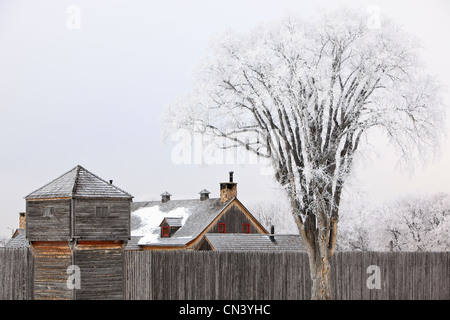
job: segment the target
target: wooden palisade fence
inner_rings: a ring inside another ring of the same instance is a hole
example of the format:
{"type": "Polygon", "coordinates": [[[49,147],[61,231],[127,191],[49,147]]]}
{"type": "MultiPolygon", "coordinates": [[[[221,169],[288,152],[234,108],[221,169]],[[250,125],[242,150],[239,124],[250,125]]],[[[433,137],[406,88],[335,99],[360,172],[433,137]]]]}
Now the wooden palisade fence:
{"type": "Polygon", "coordinates": [[[33,286],[33,260],[31,252],[28,248],[12,249],[8,249],[0,248],[0,300],[29,300],[32,298],[33,286]]]}
{"type": "MultiPolygon", "coordinates": [[[[310,299],[310,287],[311,283],[306,254],[295,252],[210,252],[164,251],[124,251],[123,291],[116,296],[125,299],[153,299],[157,300],[174,299],[217,299],[230,300],[310,299]]],[[[333,257],[333,288],[335,299],[362,299],[388,300],[408,299],[450,300],[450,252],[337,252],[333,257]]],[[[29,249],[0,249],[0,299],[33,299],[33,260],[29,249]]]]}
{"type": "MultiPolygon", "coordinates": [[[[279,299],[283,300],[310,299],[311,285],[307,254],[295,252],[183,252],[179,251],[167,252],[142,251],[137,252],[130,251],[125,253],[126,265],[126,299],[260,299],[279,299]]],[[[335,299],[393,300],[402,299],[450,299],[450,272],[449,268],[450,252],[337,252],[333,257],[333,291],[335,299]],[[373,285],[374,277],[379,277],[379,289],[373,285]]]]}

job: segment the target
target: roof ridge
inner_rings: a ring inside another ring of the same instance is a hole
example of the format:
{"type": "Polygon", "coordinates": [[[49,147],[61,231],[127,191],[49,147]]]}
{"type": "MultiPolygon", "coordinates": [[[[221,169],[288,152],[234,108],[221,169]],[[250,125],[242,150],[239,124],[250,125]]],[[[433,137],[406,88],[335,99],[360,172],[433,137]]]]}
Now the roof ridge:
{"type": "Polygon", "coordinates": [[[77,166],[62,174],[56,178],[52,180],[43,186],[40,187],[31,192],[26,196],[24,198],[26,199],[31,195],[36,192],[44,188],[53,183],[64,176],[76,169],[79,166],[77,166]]]}
{"type": "MultiPolygon", "coordinates": [[[[79,165],[78,164],[79,169],[82,169],[83,170],[89,174],[90,174],[96,178],[97,179],[103,182],[107,185],[112,187],[130,197],[134,197],[132,195],[125,191],[112,184],[101,178],[95,174],[90,171],[79,165]]],[[[80,170],[77,172],[77,176],[76,179],[78,182],[79,173],[80,175],[80,170]]]]}
{"type": "MultiPolygon", "coordinates": [[[[221,198],[219,197],[215,198],[211,198],[204,200],[200,200],[200,198],[181,199],[171,199],[170,201],[164,202],[167,203],[178,201],[200,201],[213,200],[217,200],[221,198]]],[[[142,201],[133,201],[134,204],[139,203],[160,202],[158,203],[164,204],[160,201],[162,200],[144,200],[142,201]]]]}
{"type": "Polygon", "coordinates": [[[61,197],[70,198],[81,197],[93,197],[97,196],[102,197],[133,198],[133,196],[127,192],[108,182],[80,165],[77,165],[76,167],[62,174],[41,187],[35,190],[26,196],[25,199],[59,198],[61,197]],[[97,190],[88,188],[92,186],[96,186],[102,192],[96,193],[91,190],[97,190]]]}
{"type": "Polygon", "coordinates": [[[77,184],[78,186],[78,181],[80,170],[82,167],[79,165],[77,165],[76,168],[76,172],[75,176],[74,183],[72,190],[72,194],[71,192],[72,197],[76,194],[77,184]]]}

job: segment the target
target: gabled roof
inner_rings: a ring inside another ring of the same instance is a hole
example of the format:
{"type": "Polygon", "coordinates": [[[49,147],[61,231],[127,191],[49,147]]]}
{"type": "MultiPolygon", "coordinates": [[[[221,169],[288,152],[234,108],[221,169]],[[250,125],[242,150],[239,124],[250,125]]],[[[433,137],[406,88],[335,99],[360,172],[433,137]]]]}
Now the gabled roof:
{"type": "Polygon", "coordinates": [[[244,234],[242,233],[236,234],[209,233],[205,235],[205,239],[212,246],[213,250],[222,251],[302,251],[300,252],[306,251],[299,235],[274,235],[274,240],[272,241],[269,234],[244,234]]]}
{"type": "Polygon", "coordinates": [[[17,229],[12,238],[8,240],[4,246],[4,247],[9,248],[28,248],[29,246],[29,242],[26,238],[26,230],[24,229],[17,229]]]}
{"type": "Polygon", "coordinates": [[[180,227],[182,226],[183,218],[181,217],[165,217],[163,221],[160,225],[165,221],[170,227],[180,227]]]}
{"type": "Polygon", "coordinates": [[[84,198],[88,197],[111,198],[133,198],[130,194],[122,190],[97,176],[79,165],[47,184],[26,196],[26,200],[34,199],[59,198],[67,198],[80,197],[84,198]]]}
{"type": "Polygon", "coordinates": [[[230,200],[225,203],[221,202],[219,198],[214,198],[201,201],[199,199],[185,200],[171,200],[164,203],[160,201],[137,202],[132,203],[131,232],[131,236],[143,236],[139,241],[139,245],[164,246],[183,246],[200,235],[205,229],[235,198],[230,200]],[[161,238],[159,226],[162,220],[167,217],[174,218],[178,218],[182,225],[170,238],[161,238]]]}
{"type": "Polygon", "coordinates": [[[125,247],[125,250],[139,250],[143,249],[138,245],[139,239],[142,237],[140,236],[131,236],[127,243],[125,247]]]}

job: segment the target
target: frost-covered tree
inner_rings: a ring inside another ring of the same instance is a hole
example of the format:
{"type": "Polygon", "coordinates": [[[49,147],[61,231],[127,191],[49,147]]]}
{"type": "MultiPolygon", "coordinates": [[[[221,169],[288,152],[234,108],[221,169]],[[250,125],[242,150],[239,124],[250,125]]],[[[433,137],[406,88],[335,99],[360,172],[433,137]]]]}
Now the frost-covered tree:
{"type": "Polygon", "coordinates": [[[343,209],[345,213],[341,220],[341,230],[338,241],[339,247],[344,250],[403,251],[450,251],[450,195],[443,193],[431,193],[429,194],[409,194],[382,204],[360,205],[347,209],[347,204],[343,209]]]}
{"type": "Polygon", "coordinates": [[[263,198],[256,198],[252,201],[246,201],[246,206],[264,227],[269,231],[273,225],[277,234],[298,234],[298,230],[290,214],[291,210],[289,200],[283,193],[278,190],[272,190],[271,196],[266,196],[263,198]]]}
{"type": "Polygon", "coordinates": [[[435,194],[419,195],[409,195],[385,205],[380,209],[379,230],[379,234],[383,239],[377,239],[376,243],[391,241],[393,251],[450,251],[450,195],[442,193],[435,194]]]}
{"type": "Polygon", "coordinates": [[[348,195],[341,200],[340,217],[340,225],[337,246],[338,250],[345,251],[368,251],[373,250],[373,232],[378,232],[380,229],[380,224],[376,215],[377,211],[375,206],[369,202],[364,202],[365,198],[363,197],[361,202],[351,201],[354,199],[348,199],[348,195]]]}
{"type": "Polygon", "coordinates": [[[335,251],[341,195],[347,177],[352,168],[354,157],[365,137],[373,128],[380,128],[399,149],[404,159],[413,160],[438,142],[443,115],[436,82],[425,73],[417,55],[419,47],[414,39],[392,21],[383,19],[379,29],[368,29],[366,16],[346,10],[327,14],[319,18],[306,21],[299,17],[291,16],[269,23],[262,24],[247,33],[228,31],[218,36],[212,43],[208,55],[198,66],[193,90],[166,108],[163,118],[166,135],[182,128],[218,138],[218,148],[241,147],[252,153],[271,161],[275,177],[290,199],[292,214],[309,255],[313,299],[331,299],[331,257],[335,251]]]}

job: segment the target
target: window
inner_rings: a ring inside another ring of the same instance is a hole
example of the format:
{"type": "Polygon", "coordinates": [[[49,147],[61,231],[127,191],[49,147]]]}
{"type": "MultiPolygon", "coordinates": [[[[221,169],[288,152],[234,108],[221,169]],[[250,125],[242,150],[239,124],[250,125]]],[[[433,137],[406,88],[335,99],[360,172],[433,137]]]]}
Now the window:
{"type": "Polygon", "coordinates": [[[218,233],[226,233],[225,223],[218,223],[218,233]]]}
{"type": "Polygon", "coordinates": [[[109,213],[108,207],[96,207],[96,212],[95,210],[96,217],[99,217],[104,218],[108,217],[109,213]]]}
{"type": "Polygon", "coordinates": [[[53,217],[54,215],[54,207],[44,207],[43,210],[43,216],[46,217],[53,217]]]}
{"type": "Polygon", "coordinates": [[[168,226],[163,226],[162,229],[162,237],[169,237],[170,235],[170,230],[168,226]]]}
{"type": "Polygon", "coordinates": [[[246,234],[250,233],[250,224],[248,223],[244,223],[243,226],[243,231],[241,232],[246,233],[248,233],[246,234]]]}

